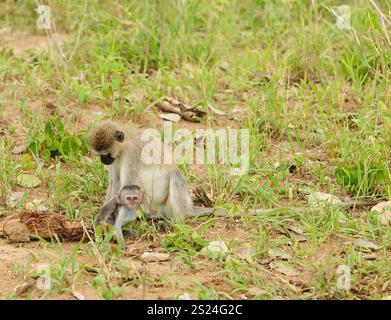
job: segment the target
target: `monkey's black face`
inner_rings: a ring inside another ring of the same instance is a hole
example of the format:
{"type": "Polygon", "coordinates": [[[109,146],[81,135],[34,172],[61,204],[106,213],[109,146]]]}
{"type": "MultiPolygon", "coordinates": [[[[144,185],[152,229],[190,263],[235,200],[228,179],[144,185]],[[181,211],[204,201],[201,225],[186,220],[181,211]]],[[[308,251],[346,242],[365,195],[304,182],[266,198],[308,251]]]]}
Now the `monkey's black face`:
{"type": "Polygon", "coordinates": [[[115,160],[116,159],[112,157],[110,153],[109,153],[105,155],[100,155],[101,162],[106,165],[111,165],[115,160]]]}

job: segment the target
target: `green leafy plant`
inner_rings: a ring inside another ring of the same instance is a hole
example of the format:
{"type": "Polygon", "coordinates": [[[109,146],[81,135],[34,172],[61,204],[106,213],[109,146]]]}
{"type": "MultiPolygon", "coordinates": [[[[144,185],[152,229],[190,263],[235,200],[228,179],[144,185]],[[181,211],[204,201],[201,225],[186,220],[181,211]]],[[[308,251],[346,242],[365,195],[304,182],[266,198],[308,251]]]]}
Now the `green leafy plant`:
{"type": "Polygon", "coordinates": [[[123,292],[123,288],[119,286],[110,286],[108,281],[105,277],[101,276],[97,276],[94,281],[93,283],[93,287],[97,290],[103,289],[101,295],[105,300],[111,300],[120,296],[123,292]]]}
{"type": "Polygon", "coordinates": [[[346,166],[341,166],[336,169],[335,174],[339,185],[347,189],[352,195],[359,196],[364,196],[373,195],[382,196],[386,190],[386,188],[390,183],[387,171],[387,169],[379,165],[369,165],[365,163],[359,163],[358,165],[346,166]]]}
{"type": "Polygon", "coordinates": [[[87,153],[88,147],[85,139],[83,135],[75,135],[65,130],[64,125],[59,117],[55,117],[47,120],[45,123],[44,131],[39,130],[29,133],[28,148],[32,153],[40,155],[47,160],[56,156],[59,156],[64,158],[69,157],[78,157],[87,153]]]}
{"type": "Polygon", "coordinates": [[[210,226],[207,224],[198,230],[194,230],[191,226],[180,224],[175,224],[173,227],[173,231],[170,235],[169,233],[162,242],[161,246],[169,251],[178,251],[183,252],[185,251],[191,254],[195,254],[199,250],[208,245],[208,241],[204,239],[204,234],[207,229],[210,226]]]}

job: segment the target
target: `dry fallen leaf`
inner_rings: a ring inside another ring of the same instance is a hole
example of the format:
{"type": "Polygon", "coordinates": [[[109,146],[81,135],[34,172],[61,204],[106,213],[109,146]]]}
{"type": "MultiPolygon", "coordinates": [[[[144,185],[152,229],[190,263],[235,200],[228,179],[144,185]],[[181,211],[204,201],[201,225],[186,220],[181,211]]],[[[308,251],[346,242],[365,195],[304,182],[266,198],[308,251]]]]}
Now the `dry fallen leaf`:
{"type": "Polygon", "coordinates": [[[275,258],[279,258],[283,260],[290,260],[292,256],[282,251],[280,248],[276,247],[268,250],[268,253],[270,257],[275,258]]]}
{"type": "Polygon", "coordinates": [[[252,261],[256,253],[256,249],[249,244],[247,244],[237,249],[237,253],[240,259],[248,261],[252,261]]]}
{"type": "Polygon", "coordinates": [[[168,97],[166,97],[160,101],[156,103],[156,106],[161,110],[168,113],[174,113],[179,115],[184,119],[188,121],[195,122],[199,122],[201,117],[205,115],[205,112],[202,111],[196,108],[186,105],[175,99],[168,97]]]}
{"type": "Polygon", "coordinates": [[[365,254],[367,255],[363,255],[363,258],[366,260],[372,261],[377,259],[377,255],[375,254],[365,254]]]}
{"type": "Polygon", "coordinates": [[[307,238],[302,234],[305,232],[303,228],[298,226],[292,225],[287,225],[286,228],[287,229],[292,232],[287,232],[288,235],[292,238],[299,242],[303,242],[307,241],[307,238]]]}
{"type": "Polygon", "coordinates": [[[34,285],[34,281],[26,281],[28,282],[24,282],[16,286],[13,290],[13,294],[16,296],[20,295],[28,291],[34,285]]]}
{"type": "Polygon", "coordinates": [[[159,113],[159,118],[173,122],[179,122],[181,120],[181,116],[175,113],[161,113],[160,115],[159,113]]]}
{"type": "Polygon", "coordinates": [[[378,249],[378,246],[374,243],[373,242],[363,238],[360,238],[355,241],[354,245],[357,247],[365,249],[376,250],[378,249]]]}
{"type": "Polygon", "coordinates": [[[271,268],[285,275],[290,276],[296,276],[300,274],[292,268],[286,264],[282,262],[278,261],[272,261],[269,265],[271,268]]]}
{"type": "Polygon", "coordinates": [[[302,227],[293,225],[287,225],[286,227],[287,229],[292,231],[296,233],[301,235],[302,233],[303,235],[305,231],[304,230],[302,227]]]}
{"type": "Polygon", "coordinates": [[[258,287],[252,286],[254,287],[249,287],[248,290],[248,294],[255,296],[260,295],[266,294],[269,293],[265,290],[258,287]]]}

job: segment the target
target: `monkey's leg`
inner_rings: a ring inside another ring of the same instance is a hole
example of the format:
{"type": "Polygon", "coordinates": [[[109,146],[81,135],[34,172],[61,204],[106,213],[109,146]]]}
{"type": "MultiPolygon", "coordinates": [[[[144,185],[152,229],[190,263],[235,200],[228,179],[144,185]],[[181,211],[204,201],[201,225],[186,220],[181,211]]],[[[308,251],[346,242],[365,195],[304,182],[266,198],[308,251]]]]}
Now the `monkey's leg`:
{"type": "Polygon", "coordinates": [[[187,216],[192,215],[193,209],[193,203],[188,191],[187,184],[185,179],[179,171],[175,171],[170,174],[169,194],[168,195],[167,203],[164,209],[164,214],[167,218],[177,220],[183,220],[187,216]]]}
{"type": "Polygon", "coordinates": [[[110,215],[103,220],[106,221],[107,225],[108,224],[114,225],[115,221],[114,216],[112,215],[110,215]]]}
{"type": "Polygon", "coordinates": [[[122,230],[122,226],[128,222],[136,219],[137,217],[136,210],[130,210],[124,206],[120,206],[119,210],[118,211],[118,215],[114,223],[114,227],[116,235],[117,241],[122,244],[121,245],[124,250],[126,247],[125,241],[122,230]]]}

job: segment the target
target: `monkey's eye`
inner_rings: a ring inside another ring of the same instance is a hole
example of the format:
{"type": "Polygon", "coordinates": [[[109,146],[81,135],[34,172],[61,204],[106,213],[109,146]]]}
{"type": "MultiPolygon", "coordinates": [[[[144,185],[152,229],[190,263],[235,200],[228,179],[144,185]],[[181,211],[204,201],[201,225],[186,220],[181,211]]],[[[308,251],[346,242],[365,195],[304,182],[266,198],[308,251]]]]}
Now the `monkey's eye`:
{"type": "Polygon", "coordinates": [[[118,131],[115,131],[114,135],[116,140],[119,142],[123,142],[125,137],[124,133],[122,131],[116,130],[118,131]]]}
{"type": "Polygon", "coordinates": [[[135,195],[133,198],[133,201],[137,201],[138,199],[137,195],[136,197],[135,195]]]}
{"type": "Polygon", "coordinates": [[[133,198],[131,196],[127,196],[126,199],[126,201],[131,201],[133,198]]]}

